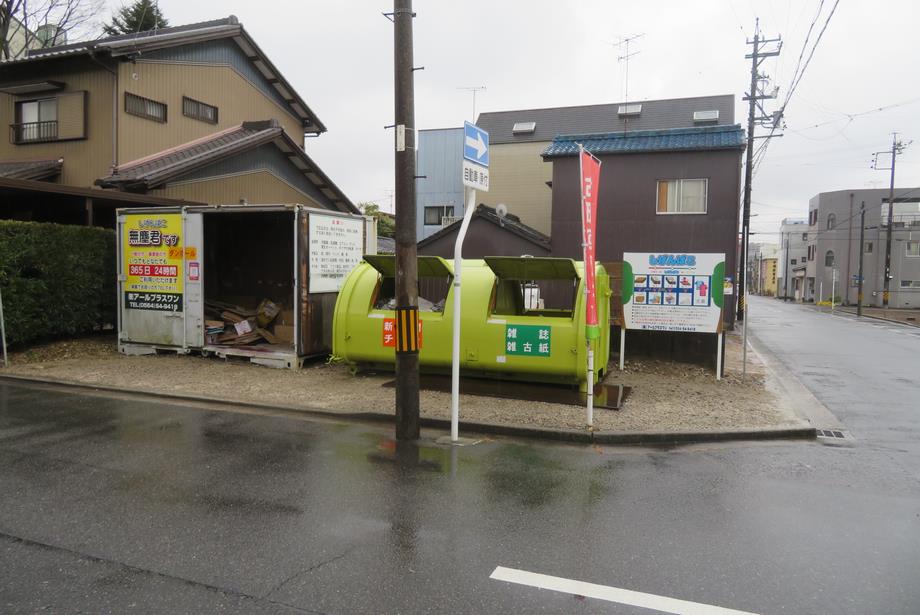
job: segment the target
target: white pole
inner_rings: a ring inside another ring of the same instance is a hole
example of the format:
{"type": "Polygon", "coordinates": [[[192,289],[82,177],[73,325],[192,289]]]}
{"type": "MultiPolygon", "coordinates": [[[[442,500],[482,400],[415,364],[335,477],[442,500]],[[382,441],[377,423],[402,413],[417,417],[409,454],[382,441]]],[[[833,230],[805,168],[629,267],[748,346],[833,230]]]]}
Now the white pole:
{"type": "Polygon", "coordinates": [[[834,301],[836,285],[837,274],[837,270],[833,268],[832,273],[832,282],[831,305],[831,312],[834,312],[835,300],[834,301]]]}
{"type": "Polygon", "coordinates": [[[721,380],[722,365],[723,361],[722,350],[722,345],[723,333],[719,331],[717,339],[718,348],[717,346],[717,371],[716,376],[717,382],[721,380]]]}
{"type": "Polygon", "coordinates": [[[7,352],[7,348],[5,332],[5,323],[4,318],[2,296],[2,292],[0,292],[0,339],[2,339],[2,343],[3,359],[4,367],[8,367],[9,365],[7,352]]]}
{"type": "Polygon", "coordinates": [[[451,410],[451,441],[456,443],[459,439],[459,394],[460,370],[461,297],[462,247],[475,206],[475,190],[466,188],[467,200],[462,223],[455,242],[454,259],[454,294],[453,319],[452,368],[451,410]]]}
{"type": "Polygon", "coordinates": [[[747,342],[747,331],[749,323],[749,311],[748,304],[749,294],[748,290],[750,285],[745,283],[743,297],[743,303],[744,319],[742,335],[742,343],[743,347],[742,352],[743,357],[742,370],[742,382],[744,382],[746,377],[747,342]]]}
{"type": "Polygon", "coordinates": [[[593,392],[594,386],[594,355],[593,346],[590,339],[587,339],[587,346],[587,424],[589,427],[593,426],[593,420],[594,398],[593,392]]]}
{"type": "Polygon", "coordinates": [[[815,301],[816,307],[819,302],[823,301],[823,279],[819,284],[819,296],[817,300],[815,301]]]}
{"type": "Polygon", "coordinates": [[[624,371],[625,359],[625,343],[626,339],[625,328],[625,323],[620,330],[620,342],[619,363],[619,367],[620,371],[624,371]]]}

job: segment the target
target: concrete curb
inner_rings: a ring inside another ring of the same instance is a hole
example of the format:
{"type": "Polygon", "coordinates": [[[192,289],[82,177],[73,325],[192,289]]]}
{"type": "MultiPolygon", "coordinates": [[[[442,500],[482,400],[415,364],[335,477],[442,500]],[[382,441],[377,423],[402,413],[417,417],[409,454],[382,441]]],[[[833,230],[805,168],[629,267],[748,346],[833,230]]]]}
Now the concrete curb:
{"type": "Polygon", "coordinates": [[[890,319],[878,316],[875,316],[864,314],[858,317],[855,311],[852,312],[847,309],[840,309],[840,313],[842,313],[851,316],[855,319],[864,318],[868,318],[873,320],[916,328],[920,328],[920,323],[914,323],[890,319]]]}
{"type": "MultiPolygon", "coordinates": [[[[496,435],[574,443],[618,445],[642,445],[742,441],[777,439],[816,439],[816,428],[807,426],[715,431],[637,432],[596,431],[564,429],[550,429],[521,425],[461,421],[460,426],[464,431],[484,435],[496,435]]],[[[374,423],[392,423],[393,415],[376,412],[340,412],[282,404],[265,404],[189,395],[135,391],[112,386],[75,383],[53,378],[41,378],[16,374],[0,374],[0,381],[22,382],[142,397],[150,397],[180,402],[249,408],[276,413],[293,414],[318,418],[351,420],[374,423]]],[[[422,427],[450,430],[450,420],[432,417],[420,417],[422,427]]]]}

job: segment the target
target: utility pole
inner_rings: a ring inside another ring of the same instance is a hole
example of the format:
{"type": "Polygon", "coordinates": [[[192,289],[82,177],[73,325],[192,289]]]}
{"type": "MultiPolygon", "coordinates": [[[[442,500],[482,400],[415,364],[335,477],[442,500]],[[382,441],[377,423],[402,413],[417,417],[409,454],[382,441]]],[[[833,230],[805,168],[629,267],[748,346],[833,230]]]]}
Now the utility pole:
{"type": "Polygon", "coordinates": [[[864,242],[865,218],[865,201],[862,200],[860,212],[860,225],[858,267],[858,281],[857,304],[857,317],[862,317],[863,292],[863,256],[865,251],[864,242]]]}
{"type": "Polygon", "coordinates": [[[396,320],[396,440],[414,440],[419,437],[420,427],[418,332],[418,283],[416,229],[416,134],[414,112],[413,21],[412,0],[394,0],[394,11],[391,17],[394,24],[395,105],[396,147],[395,155],[395,216],[396,269],[395,278],[396,320]]]}
{"type": "Polygon", "coordinates": [[[882,152],[875,152],[872,168],[879,170],[890,170],[890,186],[889,190],[886,241],[885,268],[885,273],[883,285],[883,308],[889,308],[889,297],[891,274],[891,253],[893,230],[893,212],[896,157],[911,143],[905,144],[897,139],[897,132],[893,133],[891,150],[882,152]],[[877,167],[878,154],[891,154],[891,164],[890,169],[877,167]]]}
{"type": "Polygon", "coordinates": [[[748,40],[746,44],[753,45],[753,52],[744,56],[752,61],[750,91],[743,99],[749,102],[749,110],[747,132],[747,144],[742,222],[742,266],[738,268],[738,291],[737,320],[743,323],[745,308],[745,276],[747,264],[750,227],[750,214],[753,162],[753,146],[755,138],[755,123],[769,123],[776,129],[781,117],[766,113],[761,104],[761,100],[776,98],[777,88],[767,95],[762,88],[770,78],[760,73],[759,68],[764,59],[779,55],[782,47],[781,38],[768,39],[760,37],[758,18],[755,28],[754,40],[748,40]],[[774,49],[764,50],[763,46],[772,43],[778,43],[774,49]]]}
{"type": "Polygon", "coordinates": [[[790,231],[787,230],[785,240],[784,263],[784,300],[786,303],[789,299],[788,295],[789,283],[789,278],[791,274],[790,259],[789,249],[790,231]]]}

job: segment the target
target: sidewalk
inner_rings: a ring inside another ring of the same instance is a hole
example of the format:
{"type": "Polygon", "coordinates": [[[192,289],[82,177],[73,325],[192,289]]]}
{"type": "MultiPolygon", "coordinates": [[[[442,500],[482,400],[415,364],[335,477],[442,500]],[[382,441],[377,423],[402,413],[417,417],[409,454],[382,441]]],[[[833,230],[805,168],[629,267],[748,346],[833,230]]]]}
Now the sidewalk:
{"type": "MultiPolygon", "coordinates": [[[[875,307],[862,307],[863,316],[881,320],[885,320],[920,327],[920,309],[907,309],[891,308],[887,309],[875,307]]],[[[848,307],[838,306],[833,309],[846,313],[855,315],[858,310],[854,307],[848,307]]],[[[830,310],[829,306],[826,310],[830,310]]]]}
{"type": "MultiPolygon", "coordinates": [[[[609,441],[668,441],[695,440],[763,437],[773,430],[794,430],[786,435],[808,436],[800,429],[807,425],[793,410],[778,387],[766,385],[770,375],[754,353],[748,353],[748,375],[743,383],[740,378],[741,346],[738,334],[727,336],[726,377],[718,383],[712,371],[695,365],[640,358],[629,360],[623,373],[613,369],[605,382],[633,387],[621,411],[595,410],[595,433],[585,429],[585,408],[557,404],[461,395],[461,421],[469,429],[600,442],[600,434],[621,434],[609,441]]],[[[269,369],[249,364],[195,356],[163,355],[127,357],[117,353],[112,338],[96,338],[82,342],[60,342],[13,355],[9,370],[0,370],[0,375],[50,382],[190,399],[205,400],[378,420],[395,414],[393,390],[382,386],[393,374],[352,375],[345,366],[315,362],[298,371],[269,369]]],[[[440,426],[449,419],[450,393],[421,391],[422,414],[430,425],[440,426]]]]}

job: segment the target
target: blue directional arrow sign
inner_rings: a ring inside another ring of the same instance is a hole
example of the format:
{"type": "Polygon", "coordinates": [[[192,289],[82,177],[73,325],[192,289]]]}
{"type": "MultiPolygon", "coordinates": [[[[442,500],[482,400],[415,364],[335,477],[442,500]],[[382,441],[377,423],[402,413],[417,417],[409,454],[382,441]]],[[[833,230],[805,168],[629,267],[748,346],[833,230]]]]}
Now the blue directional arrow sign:
{"type": "Polygon", "coordinates": [[[463,155],[465,159],[482,166],[489,167],[489,136],[487,132],[478,127],[468,122],[464,122],[464,132],[463,155]]]}

